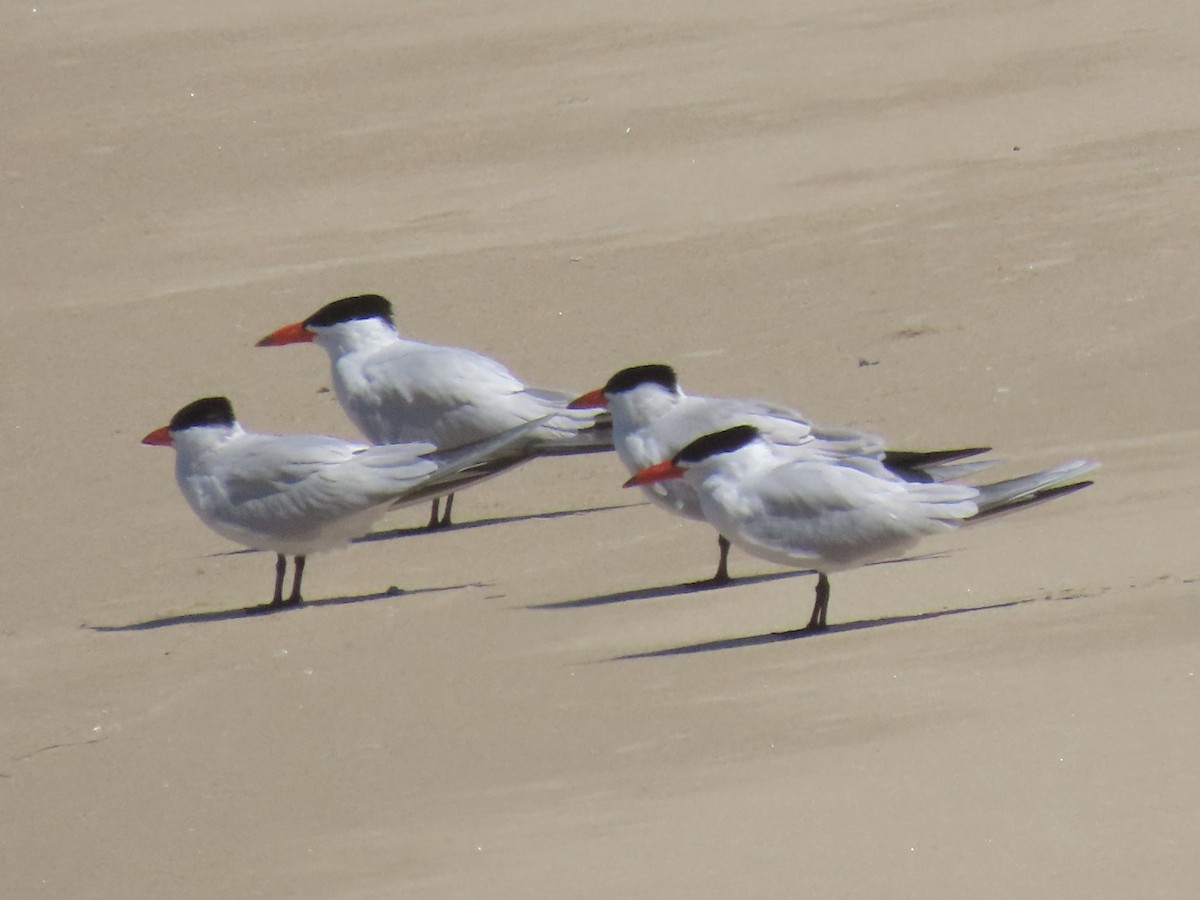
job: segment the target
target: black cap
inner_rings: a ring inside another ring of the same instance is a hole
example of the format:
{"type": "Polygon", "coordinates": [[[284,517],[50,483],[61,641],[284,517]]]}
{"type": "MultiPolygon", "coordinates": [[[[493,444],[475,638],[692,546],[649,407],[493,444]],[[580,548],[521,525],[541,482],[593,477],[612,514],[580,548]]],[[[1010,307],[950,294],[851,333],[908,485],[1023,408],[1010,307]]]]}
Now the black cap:
{"type": "Polygon", "coordinates": [[[377,318],[382,319],[394,327],[391,303],[385,298],[376,294],[369,294],[348,297],[329,303],[303,321],[304,326],[327,327],[350,321],[377,318]]]}
{"type": "Polygon", "coordinates": [[[730,452],[740,449],[759,437],[760,431],[752,425],[740,425],[715,433],[703,436],[691,442],[675,455],[673,462],[686,464],[698,462],[718,453],[730,452]]]}
{"type": "Polygon", "coordinates": [[[199,399],[181,408],[172,418],[168,427],[171,432],[181,431],[189,428],[216,425],[230,426],[236,421],[231,403],[228,399],[222,396],[199,399]]]}
{"type": "Polygon", "coordinates": [[[603,388],[604,394],[617,394],[629,391],[644,384],[657,384],[673,392],[678,391],[678,383],[676,374],[672,367],[664,364],[646,364],[623,369],[612,376],[603,388]]]}

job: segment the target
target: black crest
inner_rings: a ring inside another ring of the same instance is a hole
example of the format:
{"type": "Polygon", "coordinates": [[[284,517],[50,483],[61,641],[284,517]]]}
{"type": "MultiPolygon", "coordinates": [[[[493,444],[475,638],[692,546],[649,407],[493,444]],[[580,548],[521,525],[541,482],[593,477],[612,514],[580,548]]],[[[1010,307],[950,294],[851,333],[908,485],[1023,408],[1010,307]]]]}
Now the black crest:
{"type": "Polygon", "coordinates": [[[678,383],[675,371],[670,366],[663,364],[646,364],[623,369],[611,377],[603,389],[605,394],[617,394],[626,392],[644,384],[657,384],[673,392],[678,391],[678,383]]]}
{"type": "Polygon", "coordinates": [[[723,431],[703,436],[693,441],[677,453],[673,459],[676,464],[696,463],[718,453],[730,452],[742,448],[757,438],[760,433],[756,427],[748,425],[740,425],[723,431]]]}
{"type": "Polygon", "coordinates": [[[334,301],[324,306],[304,321],[305,326],[327,327],[350,321],[374,318],[380,318],[394,326],[391,303],[385,298],[376,294],[368,294],[349,297],[334,301]]]}
{"type": "Polygon", "coordinates": [[[222,396],[199,399],[183,407],[173,416],[168,427],[171,432],[181,431],[189,428],[213,425],[231,425],[236,421],[230,400],[222,396]]]}

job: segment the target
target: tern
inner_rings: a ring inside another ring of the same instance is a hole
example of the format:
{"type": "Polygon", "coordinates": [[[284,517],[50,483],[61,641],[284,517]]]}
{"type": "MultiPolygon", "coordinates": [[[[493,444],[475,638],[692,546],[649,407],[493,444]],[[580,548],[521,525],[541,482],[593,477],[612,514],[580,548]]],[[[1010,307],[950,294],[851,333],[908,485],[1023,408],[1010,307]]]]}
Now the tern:
{"type": "Polygon", "coordinates": [[[791,567],[816,570],[818,577],[814,606],[806,630],[825,630],[830,591],[828,574],[903,555],[923,537],[1082,489],[1093,482],[1079,478],[1099,465],[1089,460],[1076,460],[1036,473],[978,487],[948,482],[913,482],[895,474],[880,460],[862,456],[834,457],[812,450],[785,460],[754,425],[741,425],[696,439],[669,459],[646,468],[627,480],[625,487],[652,485],[681,478],[696,491],[704,518],[735,545],[760,558],[791,567]]]}
{"type": "Polygon", "coordinates": [[[174,447],[176,480],[183,496],[203,523],[222,536],[251,549],[274,551],[277,555],[275,588],[270,608],[301,604],[301,583],[307,554],[342,546],[366,533],[373,523],[393,508],[452,491],[508,467],[525,453],[522,447],[537,422],[512,429],[495,438],[446,453],[427,442],[370,446],[319,435],[271,435],[248,431],[239,424],[228,398],[204,397],[181,408],[167,425],[147,434],[142,444],[174,447]],[[287,555],[295,557],[291,596],[282,597],[287,555]]]}
{"type": "MultiPolygon", "coordinates": [[[[988,452],[982,447],[927,452],[887,451],[882,438],[856,431],[812,425],[798,410],[761,401],[693,396],[683,392],[674,369],[662,363],[629,367],[614,374],[604,386],[572,400],[572,408],[606,408],[611,412],[613,442],[617,454],[631,474],[671,457],[696,438],[739,424],[753,425],[766,436],[782,458],[798,452],[827,454],[832,457],[859,455],[875,458],[905,479],[927,482],[962,476],[993,465],[995,461],[954,462],[988,452]]],[[[704,520],[697,491],[684,479],[646,485],[644,491],[650,500],[671,512],[695,520],[704,520]]],[[[718,584],[728,582],[728,539],[719,534],[719,564],[712,581],[718,584]]]]}
{"type": "MultiPolygon", "coordinates": [[[[257,347],[271,347],[310,342],[320,345],[330,356],[334,393],[348,417],[369,441],[376,444],[429,441],[444,451],[471,444],[535,420],[544,420],[527,443],[527,458],[595,452],[613,449],[608,418],[601,410],[569,410],[570,393],[529,388],[498,361],[464,348],[429,344],[402,337],[395,326],[391,302],[379,295],[370,294],[342,298],[326,305],[302,321],[280,328],[258,342],[257,347]]],[[[451,525],[452,492],[447,497],[444,517],[438,519],[438,500],[434,499],[429,528],[451,525]]]]}

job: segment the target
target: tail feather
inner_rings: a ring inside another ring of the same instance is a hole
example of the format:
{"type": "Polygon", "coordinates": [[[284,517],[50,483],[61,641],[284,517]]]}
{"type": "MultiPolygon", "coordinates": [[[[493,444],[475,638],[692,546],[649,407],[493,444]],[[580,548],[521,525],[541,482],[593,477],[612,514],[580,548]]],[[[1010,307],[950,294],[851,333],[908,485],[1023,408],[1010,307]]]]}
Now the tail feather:
{"type": "Polygon", "coordinates": [[[613,429],[611,417],[608,413],[604,413],[591,425],[572,434],[539,441],[529,449],[534,456],[543,457],[566,456],[610,451],[614,449],[613,429]]]}
{"type": "Polygon", "coordinates": [[[1001,463],[1000,458],[955,463],[937,464],[923,467],[915,472],[918,477],[912,478],[902,473],[897,473],[911,481],[924,481],[938,483],[961,480],[996,466],[1001,463]]]}
{"type": "Polygon", "coordinates": [[[968,520],[972,522],[979,521],[1003,514],[1045,501],[1060,496],[1069,494],[1094,484],[1091,479],[1047,488],[1015,498],[1004,504],[986,509],[982,509],[968,520]]]}
{"type": "Polygon", "coordinates": [[[501,473],[532,458],[530,449],[538,440],[536,432],[546,421],[542,418],[524,424],[490,438],[448,451],[432,451],[425,456],[438,464],[438,468],[429,478],[400,495],[392,502],[395,508],[451,493],[461,488],[501,473]]]}
{"type": "Polygon", "coordinates": [[[477,462],[463,469],[447,473],[437,473],[434,478],[422,483],[395,500],[391,506],[398,508],[441,497],[500,474],[526,462],[531,458],[527,453],[495,458],[477,462]]]}
{"type": "Polygon", "coordinates": [[[980,486],[978,502],[979,511],[971,520],[976,520],[1006,512],[1076,491],[1093,483],[1089,480],[1079,481],[1080,477],[1098,468],[1099,463],[1088,460],[1076,460],[1041,472],[980,486]]]}
{"type": "Polygon", "coordinates": [[[569,404],[573,395],[551,390],[526,388],[524,393],[538,399],[549,414],[539,420],[543,425],[537,438],[529,443],[526,449],[530,456],[564,456],[608,451],[613,449],[611,413],[605,409],[597,408],[574,409],[569,404]]]}

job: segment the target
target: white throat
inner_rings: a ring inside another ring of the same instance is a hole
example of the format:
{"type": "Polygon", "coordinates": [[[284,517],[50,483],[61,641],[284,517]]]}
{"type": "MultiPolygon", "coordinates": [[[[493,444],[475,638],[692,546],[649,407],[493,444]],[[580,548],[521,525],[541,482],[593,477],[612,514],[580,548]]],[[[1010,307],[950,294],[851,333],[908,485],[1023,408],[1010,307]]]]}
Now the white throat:
{"type": "Polygon", "coordinates": [[[334,361],[345,354],[376,350],[395,343],[400,339],[397,330],[384,320],[376,317],[365,319],[357,319],[330,326],[313,328],[315,343],[324,348],[334,361]]]}
{"type": "Polygon", "coordinates": [[[615,427],[620,430],[630,431],[641,428],[669,413],[683,398],[682,392],[673,392],[656,383],[647,383],[609,397],[609,409],[613,417],[615,427]]]}

